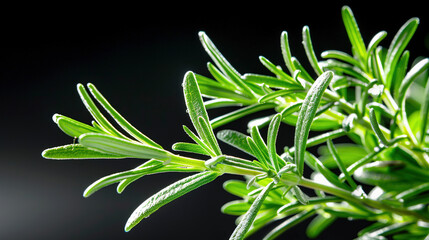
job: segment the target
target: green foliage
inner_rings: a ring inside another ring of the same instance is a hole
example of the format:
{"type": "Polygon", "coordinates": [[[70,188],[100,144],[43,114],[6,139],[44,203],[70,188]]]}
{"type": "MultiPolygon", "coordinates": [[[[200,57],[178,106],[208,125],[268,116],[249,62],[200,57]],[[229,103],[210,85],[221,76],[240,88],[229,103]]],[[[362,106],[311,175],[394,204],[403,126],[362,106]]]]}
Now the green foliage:
{"type": "Polygon", "coordinates": [[[306,231],[309,238],[315,238],[341,218],[365,220],[372,224],[355,234],[358,239],[429,239],[429,139],[428,135],[429,105],[429,58],[424,58],[410,65],[410,53],[406,49],[419,23],[418,18],[412,18],[403,25],[393,38],[387,49],[381,45],[387,34],[384,30],[376,34],[366,46],[352,10],[346,6],[342,8],[342,18],[351,46],[351,53],[334,50],[323,51],[318,59],[307,25],[302,32],[304,49],[312,70],[308,72],[292,54],[286,30],[281,35],[280,48],[286,70],[261,55],[260,62],[271,74],[240,73],[227,61],[205,32],[199,32],[201,43],[213,62],[207,64],[209,77],[187,71],[182,84],[187,110],[193,126],[183,128],[192,141],[175,143],[171,150],[191,154],[195,157],[183,156],[167,150],[139,131],[115,110],[94,85],[88,84],[89,93],[81,83],[76,87],[83,103],[94,119],[90,125],[59,114],[53,115],[53,120],[64,133],[76,139],[77,143],[47,149],[41,154],[47,159],[112,159],[135,158],[148,160],[136,168],[102,177],[83,191],[86,198],[105,187],[116,184],[118,193],[122,193],[127,186],[145,175],[170,172],[194,173],[166,187],[143,202],[132,214],[125,227],[126,232],[166,204],[212,181],[223,174],[243,175],[244,180],[229,180],[222,185],[226,191],[239,198],[225,204],[221,209],[223,213],[237,216],[236,227],[229,239],[245,239],[262,228],[277,224],[263,239],[275,239],[292,227],[311,218],[306,231]],[[247,124],[247,133],[221,127],[258,112],[270,112],[266,116],[251,119],[247,124]],[[283,123],[295,128],[293,145],[280,148],[278,141],[283,123]],[[249,159],[227,155],[221,150],[222,144],[228,144],[247,154],[249,159]],[[230,112],[210,119],[206,110],[224,107],[234,107],[230,112]],[[96,102],[114,119],[120,130],[110,123],[97,106],[96,102]],[[349,143],[335,143],[339,137],[349,137],[349,143]],[[421,102],[414,100],[416,93],[425,93],[421,102]],[[313,190],[303,192],[302,188],[313,190]],[[310,147],[318,147],[314,152],[310,147]]]}

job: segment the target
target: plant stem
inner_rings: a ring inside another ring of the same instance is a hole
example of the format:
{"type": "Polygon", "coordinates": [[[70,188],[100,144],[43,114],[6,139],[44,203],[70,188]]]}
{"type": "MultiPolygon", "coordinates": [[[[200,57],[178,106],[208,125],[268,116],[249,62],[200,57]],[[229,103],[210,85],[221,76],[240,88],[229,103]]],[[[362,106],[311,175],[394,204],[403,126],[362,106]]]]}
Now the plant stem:
{"type": "Polygon", "coordinates": [[[343,189],[318,183],[310,179],[302,178],[298,185],[308,188],[316,190],[320,190],[330,194],[332,194],[345,200],[359,205],[366,205],[378,209],[383,210],[399,215],[404,215],[412,217],[422,221],[429,222],[429,216],[422,215],[416,212],[407,209],[390,206],[378,201],[371,199],[363,197],[359,197],[352,195],[352,193],[343,189]]]}
{"type": "MultiPolygon", "coordinates": [[[[258,171],[253,169],[249,169],[242,167],[237,167],[220,163],[210,169],[213,170],[218,171],[222,173],[226,173],[230,174],[241,175],[255,176],[264,173],[263,171],[258,171]]],[[[204,171],[209,169],[205,166],[205,161],[197,159],[171,154],[171,157],[170,162],[199,169],[199,170],[204,171]]]]}

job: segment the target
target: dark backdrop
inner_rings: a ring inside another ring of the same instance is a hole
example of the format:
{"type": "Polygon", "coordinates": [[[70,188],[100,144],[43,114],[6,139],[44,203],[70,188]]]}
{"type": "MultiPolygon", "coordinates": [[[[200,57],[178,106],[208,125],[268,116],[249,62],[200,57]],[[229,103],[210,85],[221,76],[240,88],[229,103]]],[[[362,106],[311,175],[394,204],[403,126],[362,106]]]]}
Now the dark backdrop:
{"type": "MultiPolygon", "coordinates": [[[[271,1],[258,1],[232,6],[232,1],[225,3],[213,1],[190,5],[184,4],[175,6],[165,2],[146,4],[142,6],[111,6],[107,10],[102,5],[91,8],[85,4],[44,5],[4,7],[1,14],[0,31],[1,126],[0,151],[0,239],[227,239],[234,228],[235,217],[224,215],[219,210],[223,204],[236,198],[222,191],[222,182],[235,176],[223,176],[214,182],[179,199],[161,209],[128,233],[123,232],[123,227],[131,212],[145,199],[158,190],[183,176],[179,174],[166,174],[145,177],[131,186],[121,195],[116,194],[114,186],[103,189],[87,199],[82,198],[83,189],[98,178],[111,173],[129,169],[141,163],[137,160],[57,161],[43,159],[40,154],[46,148],[74,142],[58,129],[50,117],[55,113],[60,113],[85,122],[90,122],[90,116],[81,103],[75,88],[76,84],[92,82],[129,121],[168,150],[174,142],[188,140],[182,130],[182,124],[190,125],[183,100],[181,84],[185,72],[189,70],[208,76],[206,64],[209,60],[198,39],[198,31],[204,30],[239,72],[268,73],[258,61],[258,56],[263,55],[275,63],[283,65],[280,49],[280,35],[283,30],[288,31],[293,54],[306,64],[301,42],[301,30],[304,25],[309,25],[316,52],[333,49],[351,52],[341,18],[341,7],[346,4],[352,7],[366,43],[380,30],[386,30],[389,36],[382,42],[385,47],[403,23],[412,17],[418,16],[422,22],[410,44],[411,58],[428,55],[429,21],[425,6],[407,1],[398,1],[391,6],[347,1],[327,2],[316,4],[305,1],[292,4],[278,4],[271,1]]],[[[344,220],[327,231],[320,239],[352,239],[363,223],[344,220]]],[[[304,223],[286,233],[285,239],[305,239],[304,223]]],[[[281,144],[290,146],[294,128],[282,127],[281,144]]],[[[244,130],[245,121],[227,127],[244,130]]],[[[237,153],[224,146],[230,155],[237,153]]],[[[260,239],[262,235],[256,235],[251,239],[260,239]]],[[[217,112],[209,112],[213,118],[217,112]]]]}

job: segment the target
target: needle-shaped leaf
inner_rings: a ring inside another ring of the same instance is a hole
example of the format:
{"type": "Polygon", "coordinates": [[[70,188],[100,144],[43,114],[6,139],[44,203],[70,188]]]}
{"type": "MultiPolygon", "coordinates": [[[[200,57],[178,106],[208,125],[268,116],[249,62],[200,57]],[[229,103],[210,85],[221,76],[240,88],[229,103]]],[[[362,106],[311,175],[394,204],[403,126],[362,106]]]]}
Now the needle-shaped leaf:
{"type": "Polygon", "coordinates": [[[311,125],[314,119],[317,109],[319,105],[324,92],[333,76],[333,72],[325,72],[317,79],[308,92],[306,98],[305,98],[298,116],[297,124],[295,130],[294,147],[295,145],[295,163],[298,169],[298,172],[302,177],[304,165],[304,158],[307,141],[311,125]]]}
{"type": "Polygon", "coordinates": [[[282,54],[285,64],[288,69],[290,73],[293,73],[296,69],[292,63],[291,57],[292,59],[292,57],[289,45],[288,37],[288,33],[285,31],[284,30],[281,34],[281,48],[282,54]]]}
{"type": "Polygon", "coordinates": [[[421,121],[420,128],[420,136],[419,141],[421,144],[424,143],[425,136],[427,135],[426,130],[428,129],[429,113],[429,78],[426,83],[426,85],[424,95],[424,100],[422,104],[421,103],[420,116],[421,121]]]}
{"type": "Polygon", "coordinates": [[[280,124],[281,123],[282,115],[280,114],[276,114],[271,121],[268,129],[267,140],[267,145],[269,156],[271,163],[277,173],[280,169],[277,154],[276,145],[276,141],[280,124]]]}
{"type": "Polygon", "coordinates": [[[249,73],[243,75],[243,80],[249,82],[259,84],[265,84],[270,87],[275,88],[296,88],[301,86],[296,83],[296,82],[291,83],[275,77],[257,74],[249,74],[249,73]]]}
{"type": "Polygon", "coordinates": [[[273,240],[275,239],[287,230],[300,223],[307,219],[315,214],[315,209],[312,209],[307,211],[303,211],[289,218],[280,224],[268,233],[263,239],[264,240],[273,240]]]}
{"type": "Polygon", "coordinates": [[[210,121],[210,124],[214,129],[221,126],[241,118],[251,114],[254,113],[265,110],[274,108],[276,105],[272,103],[264,103],[262,104],[256,104],[244,107],[239,109],[220,116],[215,118],[210,121]]]}
{"type": "Polygon", "coordinates": [[[123,134],[118,131],[105,117],[100,111],[93,101],[83,85],[81,84],[77,84],[77,89],[81,99],[83,103],[87,109],[96,121],[104,130],[105,131],[115,136],[123,138],[126,138],[123,134]]]}
{"type": "Polygon", "coordinates": [[[332,58],[340,60],[350,64],[354,66],[359,66],[360,64],[357,60],[348,54],[344,52],[336,50],[330,50],[322,52],[321,57],[324,58],[332,58]]]}
{"type": "Polygon", "coordinates": [[[239,92],[228,89],[221,86],[213,86],[206,83],[198,83],[201,93],[204,96],[212,98],[224,98],[237,101],[244,104],[251,104],[255,102],[255,100],[243,95],[243,94],[239,93],[239,92]]]}
{"type": "Polygon", "coordinates": [[[224,190],[238,197],[244,198],[245,197],[252,191],[256,189],[256,187],[252,186],[248,186],[244,181],[232,179],[224,182],[223,185],[224,190]]]}
{"type": "Polygon", "coordinates": [[[247,138],[248,136],[244,134],[234,130],[230,130],[226,129],[228,130],[222,130],[217,133],[217,138],[223,142],[236,148],[250,155],[253,155],[252,151],[247,142],[247,138]]]}
{"type": "Polygon", "coordinates": [[[125,140],[121,138],[103,134],[91,133],[87,133],[89,134],[84,134],[79,137],[79,143],[86,147],[95,149],[106,153],[115,154],[119,154],[124,156],[131,157],[146,159],[155,158],[161,160],[166,160],[170,159],[170,154],[165,150],[146,145],[136,142],[125,140]]]}
{"type": "Polygon", "coordinates": [[[389,89],[391,85],[390,85],[395,69],[400,57],[414,34],[418,26],[419,22],[419,18],[412,18],[406,22],[399,30],[393,39],[389,47],[386,57],[386,61],[384,67],[385,67],[386,81],[386,85],[389,89]]]}
{"type": "Polygon", "coordinates": [[[346,180],[352,188],[352,189],[356,189],[357,187],[357,185],[351,177],[347,171],[347,169],[345,165],[339,155],[331,139],[328,139],[327,143],[328,149],[336,163],[341,172],[343,173],[346,179],[346,180]]]}
{"type": "Polygon", "coordinates": [[[406,75],[401,84],[398,91],[398,104],[403,105],[405,100],[407,90],[408,90],[411,85],[418,76],[426,71],[429,67],[429,58],[425,58],[417,63],[418,64],[414,65],[406,75]]]}
{"type": "Polygon", "coordinates": [[[306,233],[308,237],[313,239],[317,237],[328,227],[337,219],[336,217],[326,214],[319,214],[313,219],[307,227],[306,232],[306,233]]]}
{"type": "Polygon", "coordinates": [[[166,187],[150,197],[146,200],[138,207],[134,211],[129,218],[125,226],[125,231],[128,232],[143,219],[149,216],[163,206],[176,199],[206,184],[216,179],[219,175],[219,173],[212,171],[205,171],[182,179],[166,187]]]}
{"type": "Polygon", "coordinates": [[[112,117],[123,129],[137,140],[157,148],[163,148],[158,144],[156,143],[152,140],[142,133],[127,121],[117,110],[113,108],[109,102],[106,99],[98,90],[93,84],[90,83],[87,85],[90,91],[93,96],[104,108],[112,117]]]}
{"type": "Polygon", "coordinates": [[[387,32],[385,31],[381,31],[377,33],[370,41],[367,48],[367,62],[370,55],[378,46],[381,41],[387,36],[387,32]]]}
{"type": "Polygon", "coordinates": [[[208,124],[209,120],[207,112],[205,108],[197,82],[194,73],[190,72],[187,72],[184,78],[183,85],[183,89],[188,113],[193,124],[198,134],[203,141],[213,150],[215,154],[220,154],[220,150],[215,139],[214,141],[212,137],[214,135],[212,127],[208,124]],[[200,122],[199,118],[203,119],[200,122]]]}
{"type": "Polygon", "coordinates": [[[304,26],[302,32],[303,43],[306,54],[309,61],[314,70],[318,76],[322,74],[323,72],[319,64],[313,48],[313,45],[311,40],[310,31],[308,26],[304,26]]]}
{"type": "Polygon", "coordinates": [[[59,114],[55,114],[53,117],[54,121],[63,132],[72,137],[78,137],[83,134],[92,132],[99,133],[103,133],[100,130],[89,125],[80,122],[65,116],[63,116],[59,114]]]}
{"type": "Polygon", "coordinates": [[[221,211],[223,213],[231,215],[239,216],[244,214],[249,210],[250,206],[249,202],[242,200],[236,200],[227,203],[222,206],[221,211]]]}
{"type": "Polygon", "coordinates": [[[195,144],[196,143],[206,151],[210,156],[214,156],[216,155],[210,147],[197,136],[185,125],[183,125],[183,128],[185,132],[190,138],[194,140],[195,144]]]}
{"type": "Polygon", "coordinates": [[[295,83],[295,81],[291,76],[287,74],[281,69],[277,66],[275,65],[266,58],[262,56],[260,56],[259,59],[262,64],[271,72],[277,76],[277,77],[290,83],[295,83]]]}
{"type": "Polygon", "coordinates": [[[372,51],[373,51],[378,48],[380,42],[387,36],[387,32],[385,31],[381,31],[374,35],[374,36],[370,41],[367,48],[368,55],[372,53],[372,51]]]}
{"type": "Polygon", "coordinates": [[[296,88],[294,89],[284,89],[275,91],[267,94],[259,98],[258,101],[260,103],[265,103],[275,99],[279,97],[283,97],[285,96],[292,95],[298,92],[305,92],[303,91],[305,90],[296,88]]]}
{"type": "Polygon", "coordinates": [[[98,151],[94,149],[88,148],[79,144],[68,144],[70,145],[65,145],[46,149],[42,152],[42,156],[47,159],[67,160],[68,159],[115,159],[126,158],[127,156],[117,154],[113,153],[109,153],[98,151]]]}
{"type": "MultiPolygon", "coordinates": [[[[165,165],[165,162],[162,168],[160,168],[152,169],[150,173],[148,174],[152,174],[170,172],[189,173],[200,172],[202,168],[195,168],[190,166],[184,167],[183,165],[177,164],[171,164],[165,165]]],[[[146,173],[143,173],[143,174],[121,180],[117,187],[117,193],[120,194],[124,191],[126,187],[137,180],[146,175],[146,173]]],[[[155,159],[151,159],[153,160],[148,161],[135,169],[137,170],[141,168],[148,167],[152,165],[156,165],[159,162],[163,162],[155,159]]]]}
{"type": "Polygon", "coordinates": [[[303,192],[299,187],[300,186],[293,186],[291,189],[291,191],[297,200],[299,202],[303,205],[307,205],[309,201],[309,199],[308,195],[303,192]]]}
{"type": "Polygon", "coordinates": [[[213,130],[209,123],[202,117],[200,116],[199,115],[198,120],[200,125],[203,131],[203,139],[208,142],[207,143],[213,150],[216,155],[221,155],[222,153],[220,149],[217,141],[213,132],[213,130]]]}
{"type": "Polygon", "coordinates": [[[423,183],[423,184],[413,187],[402,192],[395,196],[396,199],[400,199],[407,200],[407,199],[415,197],[417,195],[421,194],[421,193],[429,191],[429,183],[423,183]]]}
{"type": "Polygon", "coordinates": [[[386,146],[389,146],[389,142],[388,141],[381,130],[375,114],[375,110],[372,108],[370,108],[369,113],[369,115],[371,126],[375,134],[381,143],[386,146]]]}
{"type": "Polygon", "coordinates": [[[265,169],[269,169],[270,167],[267,151],[267,149],[265,145],[260,146],[262,145],[256,143],[254,139],[250,137],[247,137],[247,143],[251,150],[253,156],[254,155],[264,167],[265,169]]]}
{"type": "Polygon", "coordinates": [[[301,63],[294,57],[293,56],[291,60],[293,65],[296,70],[295,70],[294,74],[297,77],[294,77],[294,79],[298,79],[297,75],[298,76],[308,82],[313,83],[314,81],[314,80],[311,76],[305,69],[301,63]],[[299,70],[299,75],[295,73],[298,73],[299,70]]]}
{"type": "Polygon", "coordinates": [[[364,60],[365,59],[367,54],[365,45],[359,29],[355,18],[352,11],[349,6],[344,6],[342,9],[342,17],[348,36],[351,43],[353,52],[362,60],[364,60]]]}
{"type": "Polygon", "coordinates": [[[242,81],[240,73],[233,68],[232,66],[225,58],[205,33],[201,31],[199,34],[200,40],[204,48],[211,58],[215,63],[229,79],[231,83],[235,85],[240,91],[248,97],[253,98],[253,93],[251,89],[242,81]]]}
{"type": "Polygon", "coordinates": [[[400,59],[399,60],[392,79],[391,87],[391,91],[395,97],[396,96],[398,95],[399,88],[402,82],[406,75],[409,61],[410,53],[407,49],[406,51],[404,51],[400,59]]]}
{"type": "Polygon", "coordinates": [[[182,142],[176,142],[172,147],[172,149],[176,151],[180,151],[193,153],[205,155],[211,156],[210,155],[204,148],[197,144],[182,142]]]}
{"type": "Polygon", "coordinates": [[[148,174],[150,173],[154,170],[160,168],[164,166],[163,162],[159,161],[154,161],[153,164],[136,169],[115,173],[101,178],[96,181],[86,188],[83,195],[85,198],[88,197],[97,191],[112,184],[116,183],[125,179],[132,178],[137,176],[142,177],[140,176],[148,174]]]}
{"type": "Polygon", "coordinates": [[[263,189],[254,201],[247,212],[246,213],[242,218],[240,222],[232,234],[229,239],[232,240],[241,240],[243,239],[250,228],[255,218],[265,199],[269,193],[272,187],[275,185],[274,182],[271,182],[263,189]]]}
{"type": "Polygon", "coordinates": [[[210,73],[213,77],[213,78],[217,80],[218,83],[223,86],[227,88],[232,90],[236,90],[236,88],[231,82],[216,66],[209,62],[207,63],[207,67],[210,73]]]}

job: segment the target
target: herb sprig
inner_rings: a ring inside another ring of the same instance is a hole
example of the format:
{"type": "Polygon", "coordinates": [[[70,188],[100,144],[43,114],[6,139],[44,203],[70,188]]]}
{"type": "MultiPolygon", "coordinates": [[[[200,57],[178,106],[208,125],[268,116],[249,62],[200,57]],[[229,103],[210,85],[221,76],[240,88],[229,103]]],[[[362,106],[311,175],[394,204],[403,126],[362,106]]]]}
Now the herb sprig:
{"type": "Polygon", "coordinates": [[[239,198],[221,207],[223,213],[237,216],[237,226],[229,238],[234,240],[243,239],[273,222],[280,222],[263,239],[275,239],[290,228],[311,217],[306,233],[309,237],[315,238],[339,218],[366,220],[372,224],[356,234],[357,239],[386,239],[391,236],[395,239],[429,239],[429,186],[429,135],[428,131],[429,109],[429,58],[417,59],[411,64],[407,47],[419,24],[419,18],[412,18],[400,28],[387,48],[381,45],[387,34],[381,30],[367,44],[363,39],[353,13],[347,5],[342,10],[342,18],[351,47],[351,54],[333,49],[321,53],[319,59],[312,42],[309,27],[304,25],[302,33],[303,46],[311,68],[307,69],[293,56],[286,31],[281,34],[280,43],[285,69],[262,56],[259,61],[272,74],[238,73],[204,32],[198,33],[201,43],[213,62],[207,65],[210,77],[187,71],[182,84],[187,110],[193,126],[182,126],[191,142],[178,142],[171,147],[174,152],[167,150],[131,125],[106,99],[92,83],[85,86],[78,84],[77,89],[83,103],[94,119],[89,125],[59,114],[54,115],[53,120],[64,133],[77,139],[77,143],[46,149],[42,154],[44,158],[53,159],[137,158],[147,160],[136,168],[102,177],[84,190],[84,198],[107,186],[117,183],[117,192],[121,194],[127,186],[145,175],[169,172],[194,173],[166,187],[146,200],[133,212],[125,226],[125,231],[129,231],[141,221],[166,204],[212,181],[223,174],[244,175],[244,180],[228,180],[223,185],[225,190],[239,198]],[[247,124],[249,132],[243,133],[229,129],[218,129],[229,123],[264,110],[272,110],[271,115],[253,119],[247,124]],[[295,126],[294,144],[279,152],[277,141],[282,123],[295,126]],[[248,159],[227,155],[221,149],[224,142],[248,154],[248,159]],[[206,110],[233,106],[238,108],[210,120],[206,110]],[[416,90],[425,93],[423,102],[409,101],[416,90]],[[338,143],[337,138],[346,136],[350,139],[350,144],[338,143]],[[115,121],[115,125],[108,121],[97,104],[115,121]],[[192,153],[200,158],[183,156],[178,153],[192,153]],[[318,147],[318,153],[310,152],[308,147],[318,147]],[[267,136],[261,135],[261,128],[267,128],[267,136]],[[313,190],[304,192],[302,188],[313,190]]]}

